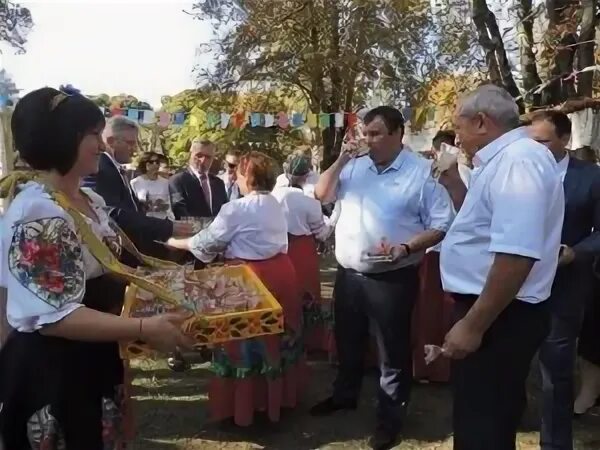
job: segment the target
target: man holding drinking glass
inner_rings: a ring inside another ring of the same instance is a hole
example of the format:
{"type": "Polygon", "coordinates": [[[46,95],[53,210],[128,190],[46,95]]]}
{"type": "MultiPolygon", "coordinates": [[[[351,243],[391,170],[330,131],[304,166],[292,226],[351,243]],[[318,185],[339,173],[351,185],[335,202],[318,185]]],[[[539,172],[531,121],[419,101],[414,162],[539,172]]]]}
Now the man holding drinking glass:
{"type": "Polygon", "coordinates": [[[232,201],[242,197],[236,181],[237,179],[237,169],[239,157],[237,152],[233,150],[229,150],[225,156],[224,167],[223,171],[218,175],[224,183],[226,192],[229,201],[232,201]]]}

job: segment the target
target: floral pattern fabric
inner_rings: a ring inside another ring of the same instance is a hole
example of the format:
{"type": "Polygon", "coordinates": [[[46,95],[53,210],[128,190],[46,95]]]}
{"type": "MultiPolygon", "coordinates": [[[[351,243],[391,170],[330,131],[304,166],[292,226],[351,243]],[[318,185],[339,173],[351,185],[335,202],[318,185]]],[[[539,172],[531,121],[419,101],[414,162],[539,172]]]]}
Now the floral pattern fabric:
{"type": "Polygon", "coordinates": [[[10,271],[20,284],[46,303],[58,309],[68,303],[80,302],[84,292],[86,275],[82,255],[81,245],[75,233],[63,217],[52,217],[21,223],[16,223],[12,240],[8,253],[8,265],[10,271]]]}

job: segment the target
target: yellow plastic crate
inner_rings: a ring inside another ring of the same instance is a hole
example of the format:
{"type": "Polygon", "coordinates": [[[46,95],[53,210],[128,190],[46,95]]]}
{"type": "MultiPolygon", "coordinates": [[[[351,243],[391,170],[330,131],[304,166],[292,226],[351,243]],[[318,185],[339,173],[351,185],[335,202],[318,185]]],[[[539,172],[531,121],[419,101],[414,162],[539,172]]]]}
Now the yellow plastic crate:
{"type": "MultiPolygon", "coordinates": [[[[211,268],[196,272],[196,276],[200,277],[213,275],[217,273],[232,277],[241,277],[259,293],[261,300],[257,308],[251,310],[221,314],[199,315],[190,318],[183,326],[184,332],[195,339],[195,347],[200,348],[204,346],[265,335],[282,333],[284,329],[284,318],[281,306],[250,267],[246,265],[238,266],[225,266],[217,268],[211,268]]],[[[139,288],[132,284],[126,290],[122,317],[141,317],[170,311],[178,307],[155,299],[151,300],[143,300],[138,297],[139,288]],[[143,309],[145,313],[139,314],[143,309]]],[[[121,354],[124,359],[132,359],[142,357],[154,357],[158,355],[142,342],[137,341],[121,345],[121,354]]]]}

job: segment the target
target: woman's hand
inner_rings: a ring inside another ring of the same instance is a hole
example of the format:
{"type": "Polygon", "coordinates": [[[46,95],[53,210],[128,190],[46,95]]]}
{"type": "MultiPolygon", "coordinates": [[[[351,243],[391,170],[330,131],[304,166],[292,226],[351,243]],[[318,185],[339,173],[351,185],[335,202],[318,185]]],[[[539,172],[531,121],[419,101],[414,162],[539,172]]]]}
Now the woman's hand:
{"type": "Polygon", "coordinates": [[[155,349],[166,352],[172,352],[179,348],[186,349],[191,349],[193,345],[193,340],[189,337],[184,335],[181,329],[184,322],[192,317],[192,313],[184,312],[173,312],[142,319],[140,339],[155,349]]]}

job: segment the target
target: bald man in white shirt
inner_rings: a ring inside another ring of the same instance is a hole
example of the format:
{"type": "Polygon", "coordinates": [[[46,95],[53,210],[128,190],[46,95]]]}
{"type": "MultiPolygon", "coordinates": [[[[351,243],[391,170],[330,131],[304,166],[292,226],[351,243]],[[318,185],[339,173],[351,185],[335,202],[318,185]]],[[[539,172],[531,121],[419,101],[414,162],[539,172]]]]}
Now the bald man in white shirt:
{"type": "Polygon", "coordinates": [[[455,130],[463,148],[473,159],[474,168],[469,188],[462,206],[442,243],[440,262],[443,287],[455,298],[455,325],[447,335],[444,344],[444,354],[453,359],[454,409],[454,450],[514,450],[517,428],[525,406],[525,384],[530,362],[549,330],[549,308],[546,301],[549,297],[558,262],[564,211],[564,198],[562,181],[552,154],[542,145],[529,138],[526,129],[519,128],[519,113],[516,103],[506,91],[493,85],[485,85],[461,99],[454,115],[455,130]]]}

